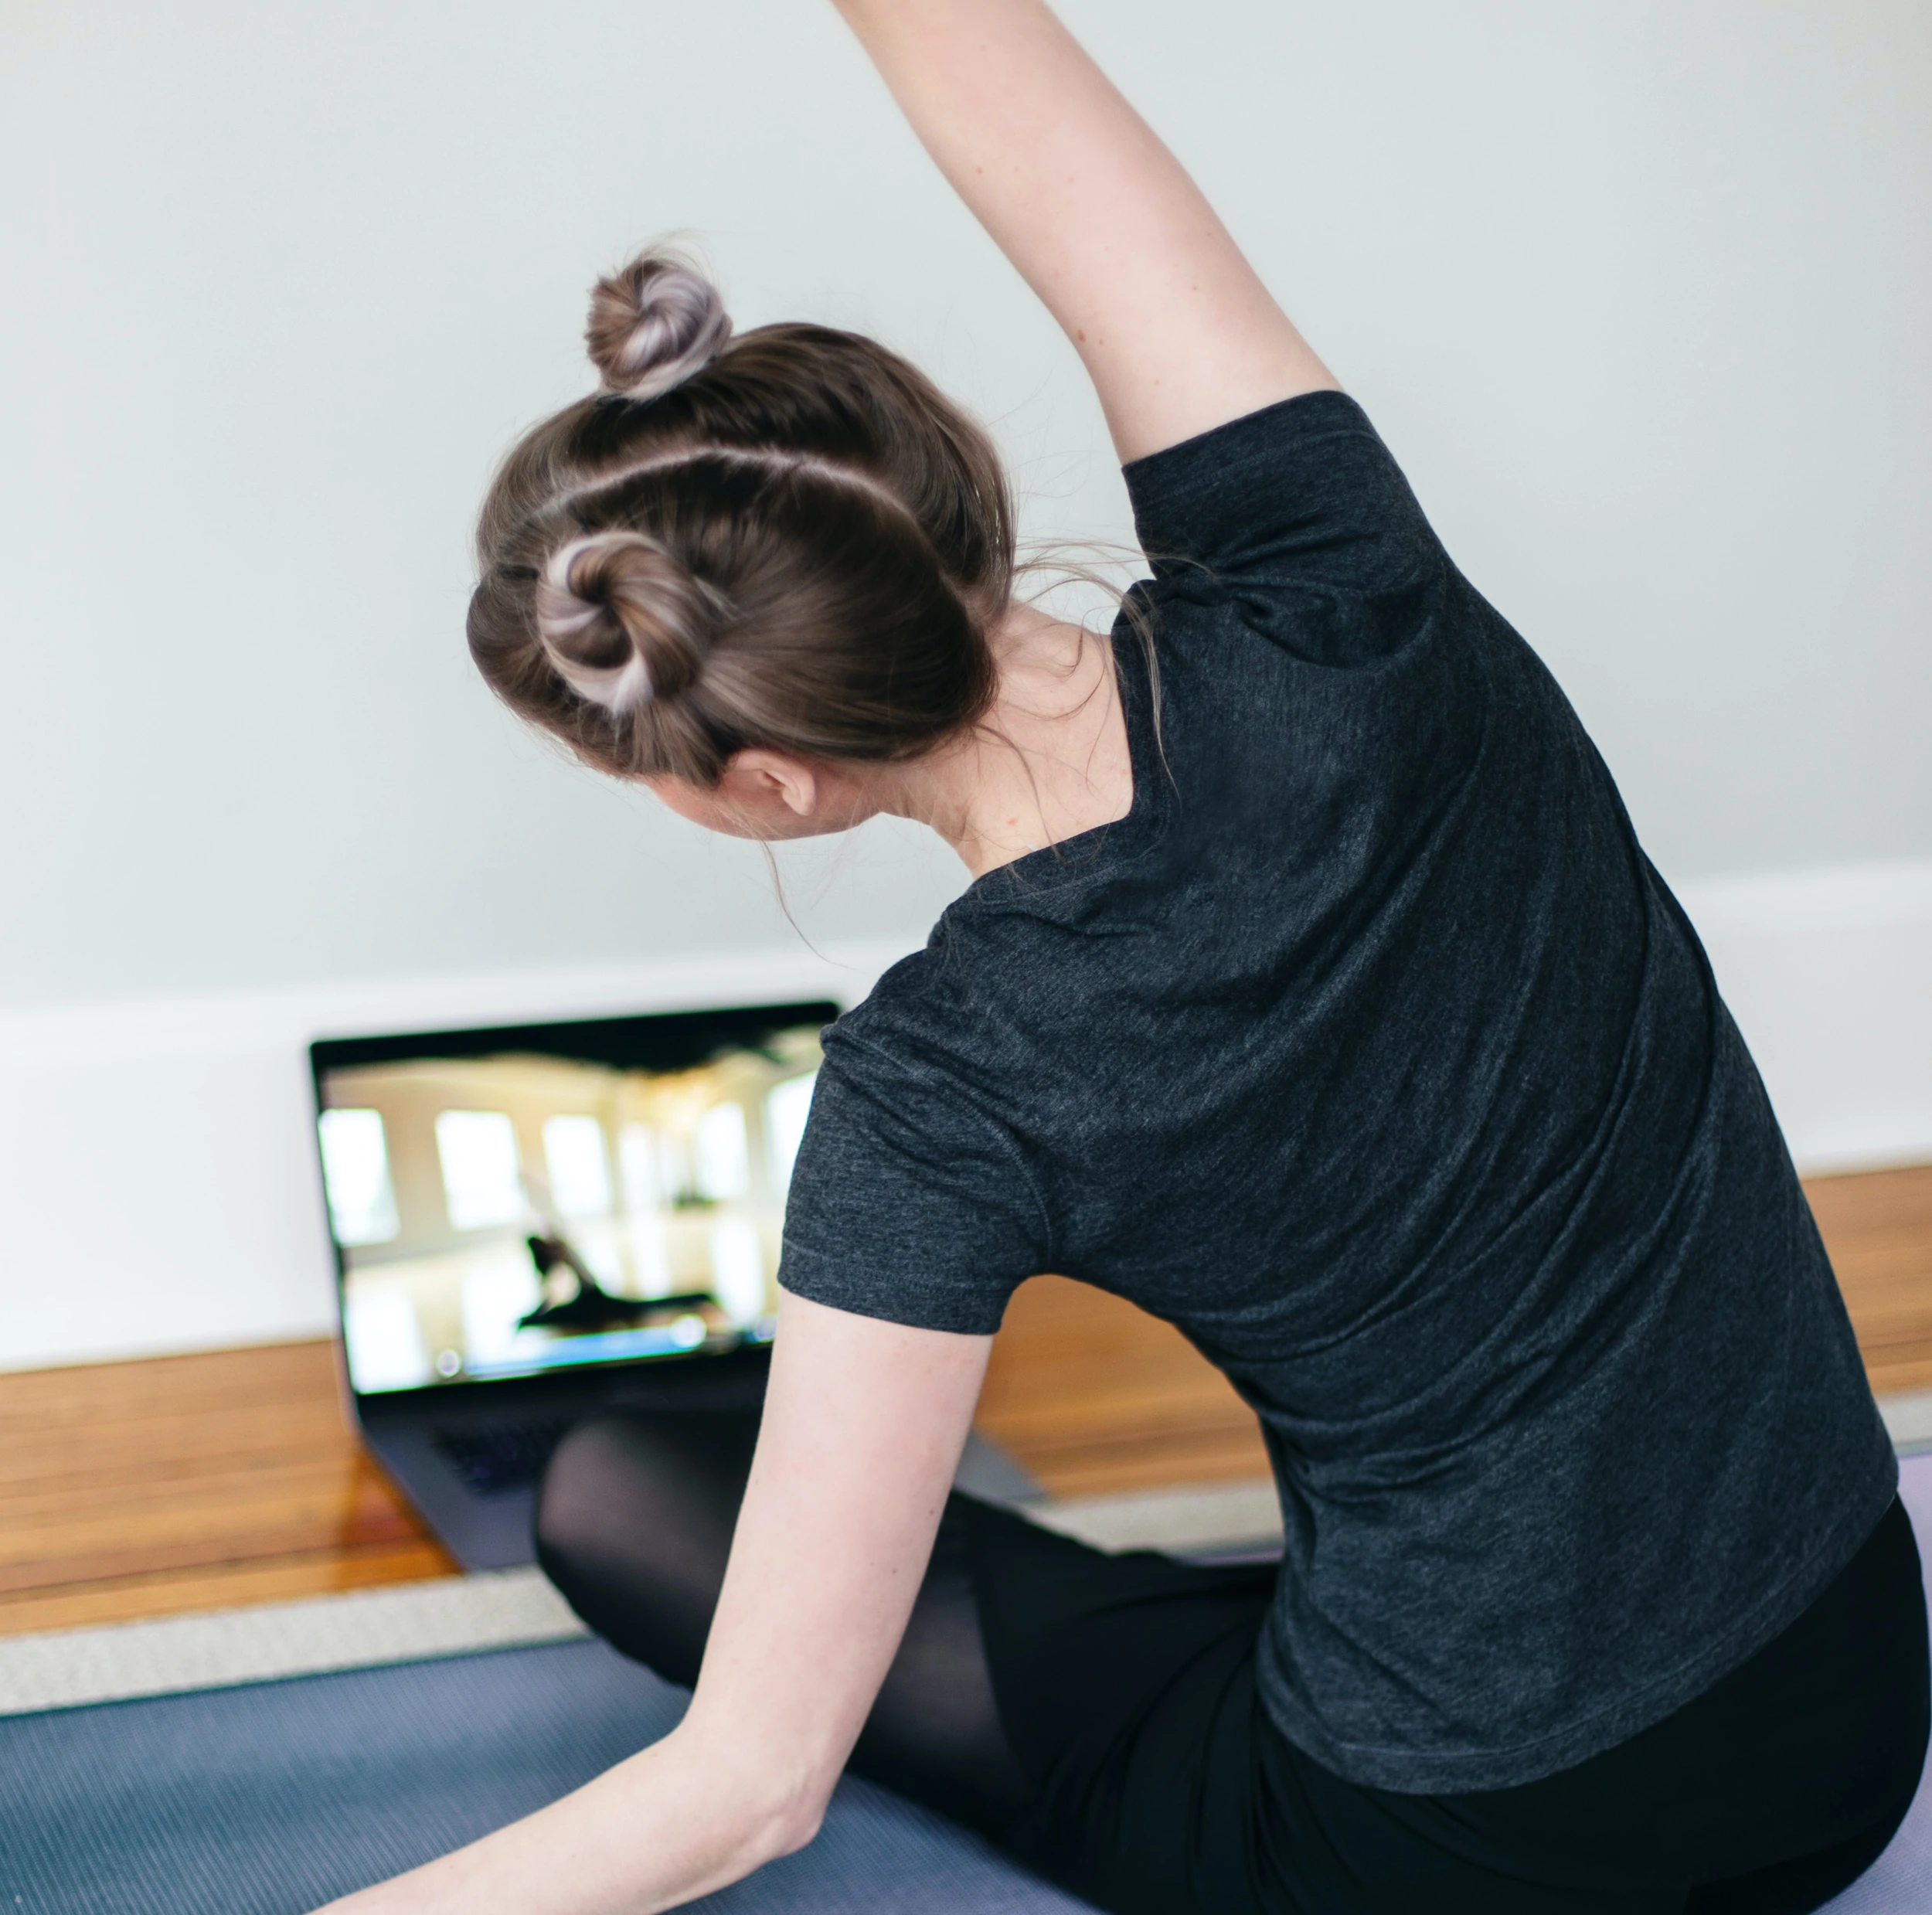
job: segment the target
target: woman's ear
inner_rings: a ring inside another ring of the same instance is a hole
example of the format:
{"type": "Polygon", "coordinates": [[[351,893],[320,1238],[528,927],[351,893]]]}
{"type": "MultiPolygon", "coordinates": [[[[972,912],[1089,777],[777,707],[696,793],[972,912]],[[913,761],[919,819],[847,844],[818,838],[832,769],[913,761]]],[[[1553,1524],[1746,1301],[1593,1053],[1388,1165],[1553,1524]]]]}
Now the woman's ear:
{"type": "Polygon", "coordinates": [[[727,763],[719,787],[720,794],[754,818],[767,815],[774,804],[781,804],[802,822],[814,820],[820,807],[819,781],[812,767],[804,760],[766,749],[744,749],[735,753],[727,763]]]}

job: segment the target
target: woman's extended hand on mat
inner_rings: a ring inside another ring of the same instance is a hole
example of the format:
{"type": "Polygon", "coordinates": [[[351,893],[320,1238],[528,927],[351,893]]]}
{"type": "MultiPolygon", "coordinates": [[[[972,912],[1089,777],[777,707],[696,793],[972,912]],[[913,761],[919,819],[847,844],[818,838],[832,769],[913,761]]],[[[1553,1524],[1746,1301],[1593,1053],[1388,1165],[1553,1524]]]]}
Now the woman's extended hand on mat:
{"type": "Polygon", "coordinates": [[[903,1632],[977,1401],[991,1338],[905,1328],[787,1296],[782,1299],[769,1396],[728,1570],[692,1706],[678,1730],[557,1803],[441,1860],[330,1906],[343,1915],[647,1915],[722,1886],[811,1840],[903,1632]]]}

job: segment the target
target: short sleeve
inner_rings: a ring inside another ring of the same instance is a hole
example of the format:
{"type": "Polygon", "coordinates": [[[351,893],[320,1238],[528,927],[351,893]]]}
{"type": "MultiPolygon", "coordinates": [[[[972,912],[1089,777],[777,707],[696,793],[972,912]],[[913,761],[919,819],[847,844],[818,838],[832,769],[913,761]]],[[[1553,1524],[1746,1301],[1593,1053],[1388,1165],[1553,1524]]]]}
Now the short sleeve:
{"type": "Polygon", "coordinates": [[[1310,662],[1335,667],[1366,665],[1399,651],[1423,623],[1448,562],[1399,468],[1360,406],[1343,393],[1324,391],[1284,401],[1130,464],[1124,468],[1139,538],[1155,574],[1154,597],[1234,605],[1246,625],[1310,662]]]}
{"type": "Polygon", "coordinates": [[[790,1185],[779,1281],[784,1289],[835,1308],[912,1326],[976,1335],[996,1331],[1012,1290],[1049,1264],[1045,1213],[1015,1140],[959,1080],[929,1057],[897,1054],[899,1047],[842,1032],[836,1025],[827,1033],[826,1051],[790,1185]]]}

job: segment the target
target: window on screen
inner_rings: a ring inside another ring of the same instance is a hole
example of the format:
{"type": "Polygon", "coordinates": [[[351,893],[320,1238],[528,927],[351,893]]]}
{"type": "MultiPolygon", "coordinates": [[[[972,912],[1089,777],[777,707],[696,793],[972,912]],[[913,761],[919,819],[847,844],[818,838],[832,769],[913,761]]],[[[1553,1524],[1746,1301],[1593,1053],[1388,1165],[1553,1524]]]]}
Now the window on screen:
{"type": "Polygon", "coordinates": [[[390,1241],[400,1233],[382,1117],[375,1109],[345,1108],[323,1111],[318,1120],[324,1179],[332,1232],[338,1243],[348,1247],[390,1241]]]}
{"type": "Polygon", "coordinates": [[[431,1366],[417,1315],[410,1297],[401,1287],[379,1285],[351,1291],[347,1299],[345,1342],[352,1380],[357,1391],[372,1392],[417,1388],[430,1381],[431,1366]]]}
{"type": "Polygon", "coordinates": [[[718,1202],[745,1196],[749,1189],[749,1159],[743,1108],[734,1102],[718,1104],[704,1111],[698,1121],[694,1138],[694,1174],[699,1196],[718,1202]]]}
{"type": "Polygon", "coordinates": [[[552,1198],[559,1213],[566,1217],[604,1216],[612,1209],[612,1191],[603,1124],[597,1117],[581,1114],[554,1116],[545,1121],[543,1134],[546,1168],[552,1198]]]}
{"type": "Polygon", "coordinates": [[[766,1135],[774,1187],[781,1197],[788,1189],[793,1167],[804,1132],[817,1074],[814,1072],[779,1083],[767,1093],[765,1100],[766,1135]]]}
{"type": "Polygon", "coordinates": [[[527,1213],[514,1127],[507,1114],[491,1111],[446,1111],[437,1115],[434,1128],[450,1226],[460,1232],[521,1222],[527,1213]]]}
{"type": "Polygon", "coordinates": [[[649,1127],[634,1122],[624,1125],[617,1134],[619,1168],[626,1209],[636,1216],[653,1213],[665,1199],[661,1191],[656,1141],[649,1127]]]}
{"type": "Polygon", "coordinates": [[[708,1246],[712,1267],[714,1293],[726,1315],[736,1321],[747,1321],[762,1314],[766,1308],[766,1290],[762,1253],[756,1225],[743,1217],[726,1216],[710,1226],[708,1246]]]}

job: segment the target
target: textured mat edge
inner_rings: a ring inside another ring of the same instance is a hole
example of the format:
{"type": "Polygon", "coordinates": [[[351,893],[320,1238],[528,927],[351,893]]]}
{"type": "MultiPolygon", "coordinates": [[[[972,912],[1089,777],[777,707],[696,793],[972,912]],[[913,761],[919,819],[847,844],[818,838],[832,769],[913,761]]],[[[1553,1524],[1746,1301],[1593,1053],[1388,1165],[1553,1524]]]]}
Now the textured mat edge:
{"type": "Polygon", "coordinates": [[[538,1570],[531,1568],[435,1580],[233,1610],[0,1638],[0,1716],[572,1639],[587,1632],[538,1570]]]}

